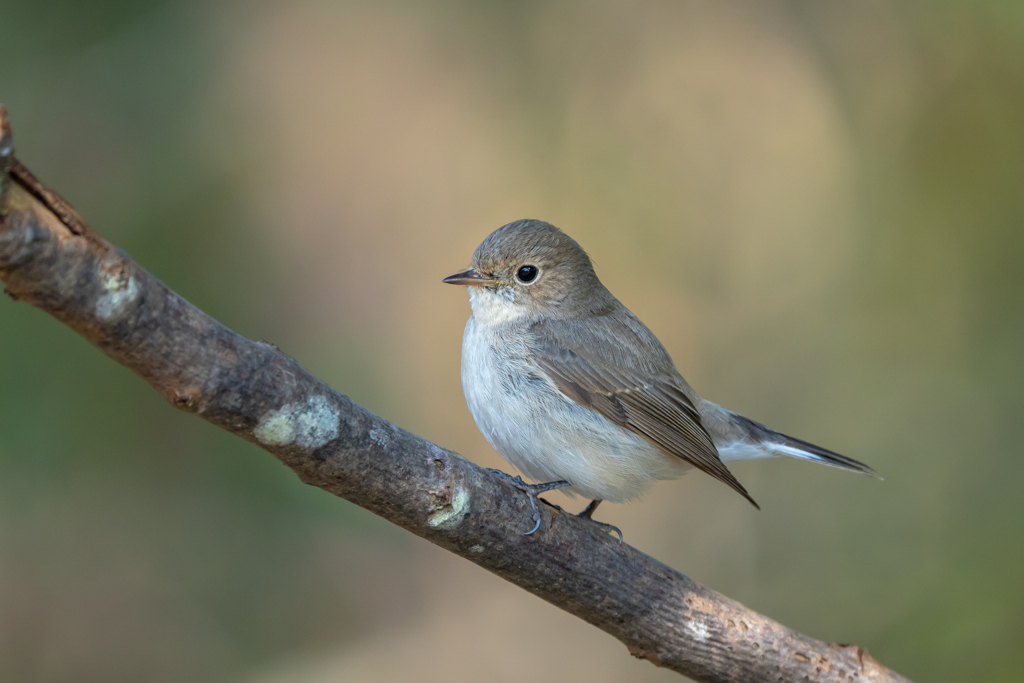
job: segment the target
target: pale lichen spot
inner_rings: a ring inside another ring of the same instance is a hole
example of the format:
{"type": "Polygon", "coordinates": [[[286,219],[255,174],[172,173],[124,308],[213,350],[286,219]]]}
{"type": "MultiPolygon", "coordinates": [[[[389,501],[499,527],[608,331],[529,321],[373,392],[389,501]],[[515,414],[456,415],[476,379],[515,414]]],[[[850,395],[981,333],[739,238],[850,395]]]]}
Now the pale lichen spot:
{"type": "Polygon", "coordinates": [[[699,620],[692,620],[686,623],[685,629],[690,636],[699,641],[706,641],[709,637],[710,633],[705,623],[699,620]]]}
{"type": "Polygon", "coordinates": [[[339,414],[337,410],[325,396],[315,396],[302,403],[290,403],[264,415],[253,433],[257,440],[264,445],[282,446],[294,443],[310,449],[321,447],[337,437],[339,428],[339,414]]]}
{"type": "Polygon", "coordinates": [[[468,511],[469,505],[469,493],[464,487],[456,485],[452,493],[450,505],[446,505],[429,516],[427,522],[430,527],[449,529],[460,523],[468,511]]]}
{"type": "Polygon", "coordinates": [[[101,279],[105,292],[96,303],[96,315],[103,320],[112,320],[122,315],[130,304],[136,299],[139,293],[138,283],[134,277],[126,277],[123,269],[114,273],[104,272],[101,279]]]}
{"type": "Polygon", "coordinates": [[[384,448],[388,446],[390,442],[390,436],[387,431],[375,426],[369,430],[370,439],[375,443],[384,448]]]}
{"type": "Polygon", "coordinates": [[[254,431],[254,435],[261,444],[279,446],[289,444],[294,440],[294,426],[292,418],[292,411],[295,404],[288,404],[281,409],[270,413],[263,417],[254,431]]]}
{"type": "Polygon", "coordinates": [[[483,553],[485,549],[482,545],[474,545],[469,548],[469,552],[477,554],[482,553],[483,553]]]}

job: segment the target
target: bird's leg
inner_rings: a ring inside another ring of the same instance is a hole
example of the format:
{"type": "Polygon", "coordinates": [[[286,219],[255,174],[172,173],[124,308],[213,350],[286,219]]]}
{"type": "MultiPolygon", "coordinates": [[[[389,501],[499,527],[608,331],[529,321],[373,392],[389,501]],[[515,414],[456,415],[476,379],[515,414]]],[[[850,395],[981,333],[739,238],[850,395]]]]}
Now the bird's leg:
{"type": "Polygon", "coordinates": [[[584,510],[580,512],[577,516],[581,518],[587,519],[591,519],[594,512],[602,501],[599,499],[595,499],[590,502],[584,510]]]}
{"type": "Polygon", "coordinates": [[[623,533],[616,527],[609,524],[593,520],[592,515],[602,501],[597,499],[591,501],[584,510],[580,512],[577,516],[590,521],[594,524],[609,532],[613,532],[618,535],[620,545],[623,541],[623,533]]]}
{"type": "Polygon", "coordinates": [[[563,480],[539,484],[526,484],[519,475],[514,477],[498,469],[488,468],[488,471],[497,475],[517,489],[527,494],[531,503],[534,515],[535,524],[533,528],[523,535],[530,535],[536,532],[540,528],[541,518],[538,503],[538,494],[549,491],[570,486],[570,482],[563,480]]]}

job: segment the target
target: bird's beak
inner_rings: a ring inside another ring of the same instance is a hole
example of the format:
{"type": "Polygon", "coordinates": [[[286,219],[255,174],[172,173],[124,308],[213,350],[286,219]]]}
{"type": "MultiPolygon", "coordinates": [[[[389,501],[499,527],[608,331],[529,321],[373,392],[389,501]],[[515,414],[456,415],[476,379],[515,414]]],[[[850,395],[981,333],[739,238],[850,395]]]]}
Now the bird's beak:
{"type": "Polygon", "coordinates": [[[472,268],[449,276],[443,279],[442,282],[455,285],[476,286],[486,286],[496,284],[497,280],[481,273],[472,268]]]}

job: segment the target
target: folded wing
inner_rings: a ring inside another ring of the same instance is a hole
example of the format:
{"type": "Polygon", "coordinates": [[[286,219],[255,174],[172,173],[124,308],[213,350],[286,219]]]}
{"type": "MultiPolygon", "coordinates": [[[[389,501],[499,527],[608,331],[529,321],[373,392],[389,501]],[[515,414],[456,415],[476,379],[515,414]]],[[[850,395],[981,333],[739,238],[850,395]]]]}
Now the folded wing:
{"type": "Polygon", "coordinates": [[[646,438],[668,453],[681,459],[733,488],[755,506],[760,508],[745,489],[720,460],[713,442],[701,423],[700,416],[684,389],[686,384],[653,334],[625,309],[621,307],[619,314],[590,318],[585,325],[572,325],[556,320],[535,323],[531,328],[535,357],[541,370],[552,380],[562,394],[584,407],[594,410],[613,422],[646,438]]]}

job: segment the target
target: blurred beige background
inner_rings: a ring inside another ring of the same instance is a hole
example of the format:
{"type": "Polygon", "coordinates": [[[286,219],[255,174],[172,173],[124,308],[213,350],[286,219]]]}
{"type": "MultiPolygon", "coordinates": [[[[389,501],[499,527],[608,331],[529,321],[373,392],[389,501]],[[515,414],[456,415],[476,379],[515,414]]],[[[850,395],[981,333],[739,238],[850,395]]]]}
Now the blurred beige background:
{"type": "MultiPolygon", "coordinates": [[[[1024,664],[1024,512],[1019,417],[1024,401],[1024,7],[1018,3],[754,2],[402,2],[8,1],[0,5],[0,98],[11,112],[20,159],[79,208],[92,225],[183,295],[244,335],[272,341],[339,390],[385,417],[487,467],[505,466],[475,429],[462,397],[458,367],[467,296],[439,279],[464,266],[485,234],[514,218],[542,218],[562,227],[588,250],[604,283],[659,336],[688,380],[706,397],[762,422],[872,464],[884,483],[792,460],[739,463],[732,468],[762,506],[760,513],[711,478],[694,475],[660,486],[640,504],[601,507],[601,518],[621,527],[630,543],[696,579],[810,636],[866,646],[879,660],[917,681],[1016,681],[1024,664]]],[[[617,641],[471,565],[320,491],[303,486],[268,455],[168,406],[141,381],[35,310],[0,300],[0,679],[15,681],[237,681],[249,683],[361,681],[670,681],[679,677],[632,659],[617,641]]],[[[549,498],[574,510],[584,504],[553,494],[549,498]]]]}

